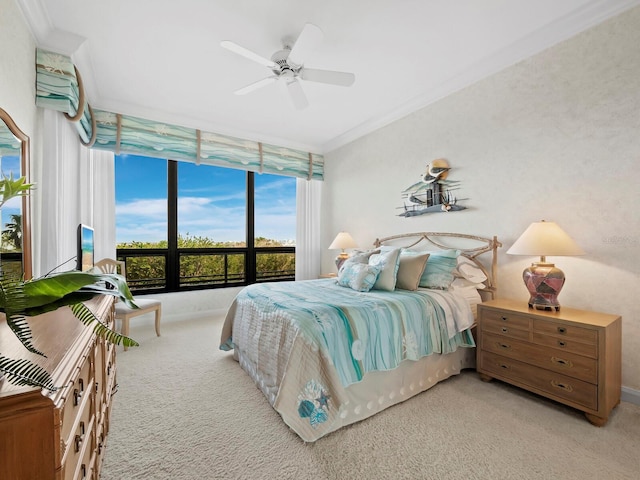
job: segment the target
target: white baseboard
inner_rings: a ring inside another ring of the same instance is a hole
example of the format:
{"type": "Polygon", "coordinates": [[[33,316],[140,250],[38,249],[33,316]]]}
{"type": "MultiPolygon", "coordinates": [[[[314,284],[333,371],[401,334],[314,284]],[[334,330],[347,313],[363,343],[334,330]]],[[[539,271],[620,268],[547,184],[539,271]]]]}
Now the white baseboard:
{"type": "Polygon", "coordinates": [[[640,391],[623,386],[621,389],[621,401],[624,401],[638,405],[640,405],[640,391]]]}

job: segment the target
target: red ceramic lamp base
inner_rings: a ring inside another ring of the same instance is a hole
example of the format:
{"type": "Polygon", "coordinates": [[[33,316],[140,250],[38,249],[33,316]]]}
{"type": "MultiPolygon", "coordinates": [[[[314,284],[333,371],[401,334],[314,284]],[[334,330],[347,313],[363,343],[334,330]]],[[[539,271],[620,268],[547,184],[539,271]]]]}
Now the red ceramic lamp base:
{"type": "Polygon", "coordinates": [[[534,263],[523,272],[523,280],[530,294],[530,298],[528,304],[530,308],[534,308],[540,310],[560,310],[560,305],[557,298],[565,282],[565,277],[563,272],[553,264],[540,262],[534,263]]]}

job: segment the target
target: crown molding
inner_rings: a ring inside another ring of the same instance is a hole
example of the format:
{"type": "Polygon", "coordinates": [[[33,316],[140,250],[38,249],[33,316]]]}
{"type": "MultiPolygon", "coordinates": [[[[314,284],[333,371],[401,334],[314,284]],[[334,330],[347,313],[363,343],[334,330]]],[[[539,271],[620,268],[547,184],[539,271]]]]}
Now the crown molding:
{"type": "Polygon", "coordinates": [[[46,9],[43,5],[41,0],[16,0],[29,28],[37,43],[38,47],[54,51],[65,55],[72,56],[85,41],[84,37],[58,29],[54,28],[46,9]]]}
{"type": "Polygon", "coordinates": [[[89,51],[84,37],[54,28],[42,0],[16,0],[19,7],[39,47],[52,50],[70,56],[82,74],[85,89],[92,105],[105,105],[107,110],[113,110],[118,105],[121,113],[173,123],[181,121],[184,125],[218,132],[243,138],[251,137],[266,142],[312,152],[327,153],[343,146],[396,121],[464,88],[546,49],[623,12],[640,4],[640,0],[595,0],[530,34],[493,55],[473,65],[460,74],[430,89],[428,93],[413,98],[398,107],[376,116],[320,145],[307,145],[294,142],[288,139],[266,137],[258,132],[232,130],[220,125],[204,125],[192,118],[180,118],[168,113],[129,104],[121,104],[102,98],[97,88],[89,51]]]}
{"type": "Polygon", "coordinates": [[[462,73],[445,81],[425,94],[415,97],[398,107],[363,123],[323,144],[321,150],[326,153],[341,147],[394,122],[433,103],[466,87],[555,45],[630,9],[640,4],[640,0],[595,0],[526,36],[495,54],[472,66],[462,73]]]}

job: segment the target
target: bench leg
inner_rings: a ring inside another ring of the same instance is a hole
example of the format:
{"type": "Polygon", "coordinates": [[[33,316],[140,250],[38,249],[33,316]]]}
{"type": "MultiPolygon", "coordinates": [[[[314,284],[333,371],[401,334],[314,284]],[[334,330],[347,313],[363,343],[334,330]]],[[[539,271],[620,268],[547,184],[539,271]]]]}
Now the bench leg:
{"type": "Polygon", "coordinates": [[[155,329],[157,336],[160,336],[160,330],[161,310],[161,306],[159,306],[155,312],[155,329]]]}

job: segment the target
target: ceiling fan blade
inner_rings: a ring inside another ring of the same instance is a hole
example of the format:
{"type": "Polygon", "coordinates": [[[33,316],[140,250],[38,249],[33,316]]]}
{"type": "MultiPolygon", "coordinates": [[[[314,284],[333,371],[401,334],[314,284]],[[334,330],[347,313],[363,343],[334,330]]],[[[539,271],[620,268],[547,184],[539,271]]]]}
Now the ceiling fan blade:
{"type": "Polygon", "coordinates": [[[304,60],[309,52],[316,48],[319,45],[323,38],[323,33],[321,29],[315,25],[310,23],[307,23],[298,37],[291,50],[288,57],[288,61],[293,63],[299,66],[304,64],[304,60]]]}
{"type": "Polygon", "coordinates": [[[262,79],[235,91],[234,90],[234,94],[239,95],[244,95],[276,81],[278,77],[276,76],[271,76],[262,79]]]}
{"type": "Polygon", "coordinates": [[[342,86],[351,86],[355,80],[355,76],[353,73],[334,71],[317,69],[303,68],[299,76],[304,80],[342,86]]]}
{"type": "Polygon", "coordinates": [[[308,101],[300,83],[296,78],[290,79],[292,80],[287,79],[286,85],[290,97],[295,107],[300,110],[305,109],[308,105],[308,101]]]}
{"type": "Polygon", "coordinates": [[[272,61],[253,52],[231,41],[224,40],[220,44],[221,46],[237,54],[256,62],[261,64],[270,68],[276,68],[276,64],[272,61]]]}

